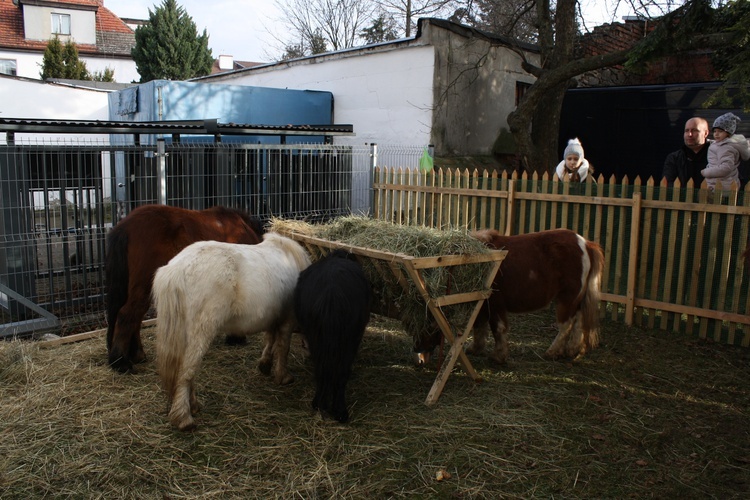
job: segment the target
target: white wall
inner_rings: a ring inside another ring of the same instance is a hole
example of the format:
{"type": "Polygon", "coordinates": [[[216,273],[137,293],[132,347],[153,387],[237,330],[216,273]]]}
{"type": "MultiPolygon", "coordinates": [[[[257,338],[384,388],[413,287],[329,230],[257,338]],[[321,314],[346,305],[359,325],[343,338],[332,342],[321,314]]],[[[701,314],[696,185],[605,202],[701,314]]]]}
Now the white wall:
{"type": "MultiPolygon", "coordinates": [[[[86,63],[87,68],[90,73],[99,72],[103,72],[105,68],[109,67],[114,70],[114,77],[116,82],[123,83],[128,83],[140,81],[140,76],[137,71],[135,62],[131,59],[122,59],[95,57],[90,57],[79,54],[80,59],[86,63]]],[[[27,78],[40,79],[40,75],[43,61],[43,54],[4,50],[0,50],[0,59],[8,59],[16,61],[17,71],[17,76],[27,78]]]]}
{"type": "Polygon", "coordinates": [[[269,87],[331,91],[334,96],[334,122],[338,124],[352,124],[356,135],[352,137],[335,137],[335,144],[363,144],[372,142],[395,145],[429,145],[432,119],[434,55],[433,46],[414,46],[387,51],[350,57],[331,58],[325,61],[325,71],[311,59],[294,62],[285,66],[280,64],[238,73],[195,80],[204,82],[269,87]]]}
{"type": "Polygon", "coordinates": [[[78,44],[96,45],[96,28],[95,10],[70,9],[60,5],[54,7],[44,6],[39,6],[23,4],[24,34],[27,40],[49,40],[51,36],[51,13],[70,15],[70,35],[60,35],[61,42],[65,43],[70,39],[78,44]]]}
{"type": "MultiPolygon", "coordinates": [[[[66,120],[108,120],[108,91],[81,89],[35,81],[23,80],[12,77],[0,77],[0,117],[5,118],[49,119],[66,120]]],[[[15,134],[16,140],[53,141],[61,138],[91,141],[108,140],[109,135],[83,135],[25,134],[15,134]]],[[[5,143],[5,134],[0,134],[0,143],[5,143]]]]}

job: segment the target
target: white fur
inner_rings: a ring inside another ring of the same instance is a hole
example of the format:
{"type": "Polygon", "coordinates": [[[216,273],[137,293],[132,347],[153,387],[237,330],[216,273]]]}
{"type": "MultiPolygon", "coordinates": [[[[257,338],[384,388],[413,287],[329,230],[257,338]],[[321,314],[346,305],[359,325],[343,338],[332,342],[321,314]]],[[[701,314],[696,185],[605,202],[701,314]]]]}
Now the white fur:
{"type": "Polygon", "coordinates": [[[279,385],[293,380],[286,367],[291,332],[294,326],[293,295],[300,272],[310,265],[309,255],[297,242],[275,233],[267,233],[262,243],[255,245],[243,245],[212,241],[202,241],[189,245],[156,273],[152,292],[157,314],[157,362],[163,385],[171,402],[170,421],[182,431],[194,427],[192,415],[198,410],[193,381],[208,347],[219,332],[243,334],[266,332],[266,345],[259,364],[261,371],[268,374],[275,360],[274,377],[279,385]]]}

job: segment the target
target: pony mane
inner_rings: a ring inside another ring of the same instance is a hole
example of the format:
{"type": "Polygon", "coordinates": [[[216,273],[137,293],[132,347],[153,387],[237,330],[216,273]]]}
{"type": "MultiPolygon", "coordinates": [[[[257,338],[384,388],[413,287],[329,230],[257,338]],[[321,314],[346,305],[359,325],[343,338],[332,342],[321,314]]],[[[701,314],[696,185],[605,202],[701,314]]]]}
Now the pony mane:
{"type": "Polygon", "coordinates": [[[265,233],[265,228],[261,220],[256,216],[251,215],[247,212],[241,209],[230,207],[220,206],[218,205],[207,209],[214,212],[218,215],[228,217],[233,215],[238,217],[241,219],[260,237],[265,233]]]}

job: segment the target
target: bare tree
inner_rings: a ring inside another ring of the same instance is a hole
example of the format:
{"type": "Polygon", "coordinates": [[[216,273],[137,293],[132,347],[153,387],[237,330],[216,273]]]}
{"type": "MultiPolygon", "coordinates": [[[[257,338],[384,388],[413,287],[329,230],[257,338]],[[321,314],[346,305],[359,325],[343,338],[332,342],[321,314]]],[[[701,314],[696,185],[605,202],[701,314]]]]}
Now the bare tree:
{"type": "MultiPolygon", "coordinates": [[[[631,46],[585,58],[576,54],[575,48],[583,23],[580,0],[466,0],[464,17],[483,29],[503,29],[515,39],[524,38],[512,30],[523,24],[523,28],[534,30],[530,35],[539,48],[539,65],[526,60],[524,50],[516,51],[523,59],[523,70],[536,77],[536,81],[526,92],[516,109],[508,116],[508,125],[514,137],[523,167],[528,171],[541,173],[549,170],[557,161],[557,144],[562,103],[566,90],[575,85],[575,77],[594,70],[619,65],[632,69],[663,56],[682,54],[701,48],[719,48],[738,43],[744,30],[717,29],[710,21],[713,17],[712,0],[614,0],[610,2],[611,12],[617,12],[617,6],[626,5],[630,11],[657,27],[631,46]],[[486,15],[493,12],[501,19],[486,15]]],[[[749,5],[747,1],[735,3],[749,5]]]]}
{"type": "Polygon", "coordinates": [[[295,48],[294,54],[306,55],[323,52],[327,50],[339,50],[356,46],[363,28],[372,21],[374,4],[371,0],[275,0],[276,6],[282,14],[283,21],[289,30],[292,39],[299,41],[293,43],[285,42],[287,53],[290,46],[295,48]]]}
{"type": "Polygon", "coordinates": [[[410,37],[412,28],[420,17],[430,17],[450,14],[453,9],[457,8],[462,4],[466,3],[467,0],[373,0],[384,10],[403,23],[404,31],[406,37],[410,37]]]}

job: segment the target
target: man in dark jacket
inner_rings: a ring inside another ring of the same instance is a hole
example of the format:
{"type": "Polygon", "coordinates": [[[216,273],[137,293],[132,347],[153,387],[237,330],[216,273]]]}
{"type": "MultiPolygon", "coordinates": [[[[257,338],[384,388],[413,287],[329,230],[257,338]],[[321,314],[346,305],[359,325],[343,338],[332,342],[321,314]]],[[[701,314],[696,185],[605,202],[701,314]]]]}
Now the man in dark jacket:
{"type": "Polygon", "coordinates": [[[709,126],[707,120],[701,117],[693,117],[686,122],[683,136],[684,144],[680,149],[669,154],[665,161],[663,169],[663,176],[671,187],[676,179],[680,179],[680,186],[685,187],[689,179],[693,179],[694,187],[699,187],[704,179],[700,172],[707,164],[707,153],[709,145],[707,138],[709,134],[709,126]]]}

